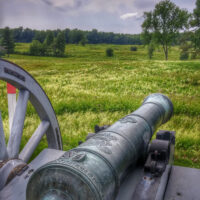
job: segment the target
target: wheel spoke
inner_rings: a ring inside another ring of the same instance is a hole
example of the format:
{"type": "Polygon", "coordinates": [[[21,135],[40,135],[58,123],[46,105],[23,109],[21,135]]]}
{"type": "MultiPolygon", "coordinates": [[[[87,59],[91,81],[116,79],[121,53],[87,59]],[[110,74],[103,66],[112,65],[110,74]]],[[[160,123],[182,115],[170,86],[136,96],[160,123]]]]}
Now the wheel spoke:
{"type": "MultiPolygon", "coordinates": [[[[6,81],[7,83],[11,83],[19,92],[17,101],[15,105],[15,109],[10,109],[10,106],[8,106],[9,119],[10,124],[9,125],[10,132],[6,131],[6,135],[4,136],[1,125],[0,142],[0,160],[4,157],[5,152],[7,152],[7,158],[4,160],[14,159],[18,159],[20,155],[20,157],[27,161],[32,155],[34,150],[41,139],[43,134],[46,134],[46,138],[48,145],[50,148],[62,150],[62,140],[59,125],[53,108],[49,99],[42,88],[34,78],[27,72],[22,68],[8,61],[2,60],[0,58],[0,80],[6,81]],[[39,133],[36,139],[31,138],[32,135],[29,136],[33,144],[31,147],[31,142],[26,140],[27,145],[23,145],[25,149],[21,149],[22,146],[23,132],[25,121],[27,106],[29,100],[34,108],[36,113],[41,121],[48,121],[50,125],[49,126],[45,132],[45,130],[39,131],[33,130],[37,133],[38,131],[39,133]],[[27,150],[30,145],[30,152],[27,150]],[[27,155],[24,154],[28,151],[27,155]],[[9,137],[8,142],[6,141],[9,137]],[[5,150],[5,145],[7,147],[5,150]]],[[[9,98],[10,94],[12,94],[16,91],[7,91],[8,97],[8,104],[12,106],[13,99],[9,98]]],[[[11,96],[14,97],[14,95],[11,96]]],[[[4,129],[5,132],[5,126],[4,129]]]]}
{"type": "Polygon", "coordinates": [[[19,158],[26,162],[28,162],[32,155],[34,151],[38,145],[42,138],[45,133],[49,127],[50,123],[47,121],[42,121],[30,139],[21,152],[19,156],[19,158]]]}
{"type": "Polygon", "coordinates": [[[6,145],[4,132],[3,128],[3,124],[1,115],[1,111],[0,114],[0,160],[5,160],[9,157],[8,156],[6,145]]]}
{"type": "Polygon", "coordinates": [[[11,133],[11,130],[13,119],[14,114],[16,105],[16,94],[7,94],[8,102],[8,106],[9,120],[9,129],[11,133]]]}
{"type": "Polygon", "coordinates": [[[25,117],[26,113],[27,105],[29,97],[29,92],[26,90],[20,90],[14,115],[12,124],[10,137],[8,143],[8,152],[9,158],[18,158],[19,150],[22,136],[24,124],[25,117]]]}

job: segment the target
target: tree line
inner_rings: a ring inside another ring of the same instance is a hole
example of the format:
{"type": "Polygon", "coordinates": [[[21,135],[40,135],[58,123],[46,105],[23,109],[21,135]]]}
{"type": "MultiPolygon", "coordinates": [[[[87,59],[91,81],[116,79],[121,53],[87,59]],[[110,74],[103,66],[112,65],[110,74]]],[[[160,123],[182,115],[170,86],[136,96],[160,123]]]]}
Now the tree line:
{"type": "MultiPolygon", "coordinates": [[[[14,53],[14,50],[15,42],[20,42],[31,43],[30,47],[28,52],[23,52],[23,54],[38,56],[52,56],[61,57],[65,56],[65,44],[80,44],[84,46],[86,43],[91,44],[99,44],[103,43],[112,44],[136,44],[140,45],[142,43],[139,33],[138,35],[124,34],[116,34],[112,32],[100,32],[95,29],[91,31],[84,31],[76,29],[70,30],[71,29],[58,30],[60,29],[54,30],[45,30],[47,31],[41,30],[42,31],[29,29],[28,28],[24,29],[22,27],[11,29],[8,27],[3,28],[5,29],[0,29],[0,55],[4,50],[7,55],[14,53]]],[[[16,54],[20,52],[15,52],[16,54]]]]}
{"type": "MultiPolygon", "coordinates": [[[[33,41],[33,40],[37,40],[43,43],[47,36],[51,33],[55,38],[61,32],[63,32],[65,36],[65,40],[66,44],[77,44],[81,43],[82,44],[86,43],[91,44],[99,44],[103,43],[108,44],[133,44],[138,45],[142,44],[142,41],[140,37],[140,34],[124,34],[109,32],[101,32],[95,29],[94,29],[90,31],[85,31],[77,29],[72,29],[72,30],[67,28],[63,30],[58,29],[56,30],[35,30],[27,28],[19,27],[20,28],[15,28],[11,29],[13,36],[15,42],[29,43],[33,41]]],[[[0,29],[0,35],[2,35],[4,30],[5,29],[0,29]]]]}
{"type": "Polygon", "coordinates": [[[162,46],[166,61],[168,58],[168,54],[170,46],[179,44],[181,51],[180,59],[188,59],[190,53],[192,58],[195,58],[200,55],[200,0],[196,0],[196,6],[192,13],[190,13],[185,9],[181,9],[174,3],[169,0],[163,0],[156,4],[154,10],[149,12],[144,12],[144,20],[142,24],[142,34],[130,35],[132,34],[116,34],[112,32],[108,33],[104,32],[98,32],[95,28],[91,31],[84,31],[76,29],[55,30],[37,31],[39,30],[24,29],[21,27],[10,30],[8,27],[0,30],[0,53],[3,47],[8,55],[14,51],[14,42],[32,42],[30,46],[29,55],[64,56],[65,48],[65,44],[68,43],[85,45],[86,43],[93,44],[105,43],[110,44],[144,44],[148,46],[148,54],[150,59],[151,59],[156,48],[162,46]]]}

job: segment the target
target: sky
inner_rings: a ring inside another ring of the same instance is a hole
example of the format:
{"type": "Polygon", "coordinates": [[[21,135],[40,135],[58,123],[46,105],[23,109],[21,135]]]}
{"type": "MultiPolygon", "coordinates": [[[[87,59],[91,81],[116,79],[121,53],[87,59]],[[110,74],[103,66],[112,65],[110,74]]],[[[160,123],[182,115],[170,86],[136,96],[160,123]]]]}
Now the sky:
{"type": "MultiPolygon", "coordinates": [[[[120,33],[129,33],[134,34],[141,32],[141,25],[143,21],[143,12],[153,10],[154,6],[161,0],[0,0],[0,28],[7,26],[12,28],[21,26],[39,30],[54,29],[63,29],[68,28],[72,29],[77,28],[83,30],[89,30],[96,29],[100,31],[120,33]]],[[[195,6],[195,0],[171,0],[181,8],[184,8],[192,12],[195,6]]]]}

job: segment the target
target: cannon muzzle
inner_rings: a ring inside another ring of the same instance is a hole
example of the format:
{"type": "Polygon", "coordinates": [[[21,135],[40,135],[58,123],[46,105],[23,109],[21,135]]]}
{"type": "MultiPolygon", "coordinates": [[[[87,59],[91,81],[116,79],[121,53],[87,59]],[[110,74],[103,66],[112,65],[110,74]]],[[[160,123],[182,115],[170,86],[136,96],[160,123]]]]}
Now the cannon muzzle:
{"type": "Polygon", "coordinates": [[[149,143],[153,134],[158,127],[169,120],[173,112],[173,106],[169,98],[161,94],[152,94],[145,99],[141,107],[135,111],[121,119],[112,125],[99,132],[85,142],[73,149],[64,153],[62,157],[39,168],[32,176],[29,181],[26,192],[27,200],[93,200],[114,200],[117,194],[123,176],[127,168],[131,165],[135,165],[140,158],[146,155],[149,143]]]}

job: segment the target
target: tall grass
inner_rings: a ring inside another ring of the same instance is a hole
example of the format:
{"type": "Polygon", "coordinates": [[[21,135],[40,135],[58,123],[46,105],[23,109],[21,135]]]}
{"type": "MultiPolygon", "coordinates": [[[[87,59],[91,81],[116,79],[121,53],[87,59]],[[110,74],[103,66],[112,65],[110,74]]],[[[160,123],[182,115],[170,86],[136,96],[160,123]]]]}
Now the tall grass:
{"type": "MultiPolygon", "coordinates": [[[[52,103],[57,115],[63,139],[64,147],[64,151],[77,146],[79,140],[84,140],[88,132],[92,132],[95,124],[110,124],[139,107],[142,101],[147,95],[158,92],[163,93],[170,97],[173,102],[175,107],[174,116],[171,121],[159,128],[162,129],[176,130],[176,137],[175,164],[200,168],[200,64],[199,60],[179,61],[179,52],[178,47],[172,47],[169,56],[169,61],[164,61],[164,56],[162,50],[157,50],[152,60],[148,61],[147,50],[144,46],[138,46],[138,50],[134,52],[130,50],[130,45],[88,45],[84,46],[74,45],[67,45],[66,50],[67,58],[38,57],[19,55],[11,55],[9,59],[22,67],[34,76],[44,89],[49,97],[52,103]],[[109,47],[114,49],[115,55],[111,58],[106,57],[105,49],[109,47]]],[[[33,132],[39,122],[39,120],[30,105],[25,123],[24,137],[21,147],[23,146],[33,132]]],[[[0,91],[1,97],[0,102],[4,120],[4,126],[8,125],[7,105],[5,84],[0,81],[0,91]]],[[[28,50],[28,44],[18,44],[16,51],[24,52],[28,50]]],[[[36,152],[35,155],[43,148],[47,145],[44,138],[36,152]]],[[[8,128],[5,128],[7,136],[8,138],[8,128]]]]}

